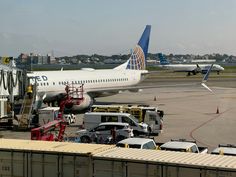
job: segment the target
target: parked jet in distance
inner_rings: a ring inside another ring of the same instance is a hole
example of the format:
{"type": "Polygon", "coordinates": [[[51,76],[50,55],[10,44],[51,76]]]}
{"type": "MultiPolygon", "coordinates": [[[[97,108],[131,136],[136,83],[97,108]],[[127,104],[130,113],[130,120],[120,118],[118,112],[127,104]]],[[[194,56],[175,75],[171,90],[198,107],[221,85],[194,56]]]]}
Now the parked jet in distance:
{"type": "Polygon", "coordinates": [[[73,97],[74,103],[72,109],[78,111],[88,108],[93,102],[94,98],[99,97],[108,96],[116,94],[123,90],[127,90],[133,92],[137,92],[140,90],[136,87],[133,87],[142,81],[148,73],[146,69],[146,59],[148,51],[149,42],[151,27],[150,25],[147,25],[137,45],[135,46],[130,58],[123,64],[118,66],[113,69],[102,69],[96,70],[91,68],[87,68],[79,70],[74,70],[46,71],[36,71],[32,73],[28,73],[28,75],[31,79],[30,83],[37,85],[37,92],[36,101],[42,100],[46,102],[50,102],[57,101],[65,96],[65,88],[67,84],[74,87],[79,87],[83,84],[83,97],[84,97],[83,101],[78,104],[78,98],[73,97]]]}
{"type": "MultiPolygon", "coordinates": [[[[167,60],[163,55],[162,53],[159,53],[157,54],[160,61],[160,67],[164,68],[165,69],[173,70],[175,72],[185,72],[189,73],[186,75],[190,76],[191,74],[196,75],[198,73],[206,74],[211,65],[212,64],[170,64],[167,60]]],[[[216,71],[217,73],[218,74],[225,69],[221,66],[217,64],[214,64],[212,68],[212,71],[216,71]]]]}

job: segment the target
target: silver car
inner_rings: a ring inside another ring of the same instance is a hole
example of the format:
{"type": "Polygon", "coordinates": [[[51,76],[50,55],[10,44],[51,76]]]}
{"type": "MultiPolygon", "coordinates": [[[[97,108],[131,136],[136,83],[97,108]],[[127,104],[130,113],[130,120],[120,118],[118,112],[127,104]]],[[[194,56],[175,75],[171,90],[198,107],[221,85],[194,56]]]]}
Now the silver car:
{"type": "Polygon", "coordinates": [[[79,134],[80,142],[85,143],[95,143],[104,144],[111,143],[111,139],[114,143],[127,138],[133,137],[133,130],[128,123],[112,122],[105,122],[107,123],[102,123],[95,127],[90,130],[83,130],[77,131],[78,136],[79,134]]]}

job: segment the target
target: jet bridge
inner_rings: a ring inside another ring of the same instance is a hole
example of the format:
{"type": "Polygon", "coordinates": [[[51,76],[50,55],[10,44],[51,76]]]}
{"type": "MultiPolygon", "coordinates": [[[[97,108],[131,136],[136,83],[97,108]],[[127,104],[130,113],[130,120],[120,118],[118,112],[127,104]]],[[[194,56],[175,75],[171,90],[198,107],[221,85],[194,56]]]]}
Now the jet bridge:
{"type": "Polygon", "coordinates": [[[8,65],[0,64],[0,127],[10,126],[8,125],[12,124],[12,122],[15,115],[13,109],[14,111],[14,103],[16,98],[20,98],[24,95],[25,89],[26,74],[24,71],[19,69],[15,67],[11,64],[8,65]]]}

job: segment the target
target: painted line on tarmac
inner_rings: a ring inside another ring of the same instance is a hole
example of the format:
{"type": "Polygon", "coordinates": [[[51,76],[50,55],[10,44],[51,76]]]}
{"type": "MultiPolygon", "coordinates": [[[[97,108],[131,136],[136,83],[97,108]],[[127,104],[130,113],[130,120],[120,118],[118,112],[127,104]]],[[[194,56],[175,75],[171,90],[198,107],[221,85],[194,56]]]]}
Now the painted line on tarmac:
{"type": "Polygon", "coordinates": [[[195,135],[193,135],[195,131],[199,129],[208,123],[218,118],[223,114],[231,110],[232,109],[234,108],[230,108],[218,114],[212,118],[204,122],[195,128],[190,132],[189,136],[197,142],[204,145],[205,146],[212,148],[214,148],[214,147],[197,139],[197,138],[193,136],[195,135]]]}

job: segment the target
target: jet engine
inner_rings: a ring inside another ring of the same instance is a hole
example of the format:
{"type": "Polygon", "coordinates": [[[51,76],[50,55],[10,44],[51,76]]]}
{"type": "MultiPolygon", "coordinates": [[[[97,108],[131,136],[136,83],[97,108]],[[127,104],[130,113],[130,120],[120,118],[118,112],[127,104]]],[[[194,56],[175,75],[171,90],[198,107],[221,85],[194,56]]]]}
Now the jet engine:
{"type": "Polygon", "coordinates": [[[88,94],[83,94],[83,99],[73,98],[72,99],[73,106],[72,104],[71,109],[73,112],[78,112],[84,110],[88,108],[93,104],[94,100],[95,99],[91,98],[88,94]]]}

